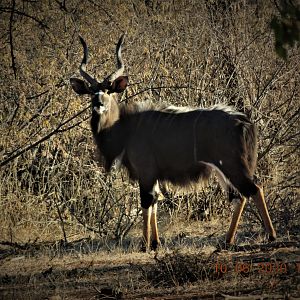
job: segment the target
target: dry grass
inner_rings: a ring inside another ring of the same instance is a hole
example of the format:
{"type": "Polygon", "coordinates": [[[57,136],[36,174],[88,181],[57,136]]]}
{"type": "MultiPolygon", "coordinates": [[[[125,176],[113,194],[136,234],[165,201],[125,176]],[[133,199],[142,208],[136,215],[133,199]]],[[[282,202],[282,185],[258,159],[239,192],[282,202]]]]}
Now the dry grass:
{"type": "MultiPolygon", "coordinates": [[[[289,59],[285,62],[275,54],[273,34],[269,25],[273,15],[278,13],[273,2],[237,1],[142,1],[138,0],[122,1],[47,1],[3,0],[0,5],[1,49],[0,128],[1,132],[0,147],[0,239],[2,260],[19,255],[26,257],[7,265],[3,274],[12,270],[35,251],[33,256],[57,255],[70,244],[74,255],[91,255],[97,251],[111,251],[104,259],[109,259],[114,252],[136,253],[139,249],[140,224],[139,209],[139,193],[136,185],[129,182],[125,173],[120,171],[105,175],[95,161],[94,147],[89,128],[89,99],[75,97],[69,85],[69,77],[78,76],[78,65],[83,54],[77,37],[79,33],[87,40],[90,50],[89,71],[100,79],[114,68],[114,45],[121,33],[127,32],[123,54],[131,84],[120,100],[129,102],[148,100],[183,106],[205,107],[219,103],[228,104],[249,115],[258,127],[259,137],[259,154],[257,176],[264,188],[271,217],[278,232],[280,241],[299,241],[299,178],[299,102],[300,92],[299,51],[296,47],[289,49],[289,59]]],[[[165,274],[164,264],[177,262],[179,270],[194,265],[195,280],[204,280],[199,274],[204,256],[187,256],[169,252],[178,249],[189,252],[205,246],[215,248],[222,240],[227,227],[231,208],[213,178],[208,186],[187,193],[173,190],[160,205],[159,217],[163,243],[161,254],[165,256],[152,271],[165,274]],[[203,209],[210,209],[209,221],[201,222],[203,209]]],[[[260,218],[251,201],[246,209],[237,239],[238,243],[249,245],[264,241],[260,218]]],[[[187,278],[174,272],[177,292],[182,288],[187,278]]],[[[147,277],[147,284],[141,287],[140,294],[155,283],[147,277]]],[[[137,290],[129,285],[124,288],[128,294],[137,290]]],[[[214,281],[206,286],[220,286],[214,281]]],[[[134,254],[132,260],[138,259],[138,254],[134,254]]]]}
{"type": "Polygon", "coordinates": [[[59,297],[65,299],[80,299],[113,297],[113,299],[154,299],[170,295],[168,299],[197,299],[208,298],[225,299],[231,295],[242,295],[246,294],[258,297],[259,295],[264,299],[283,299],[292,299],[299,294],[299,244],[287,245],[282,244],[280,248],[275,249],[275,244],[266,248],[258,247],[247,250],[216,252],[214,247],[207,247],[200,250],[192,247],[181,247],[174,251],[163,248],[158,254],[152,253],[140,253],[117,247],[111,251],[105,251],[99,242],[92,240],[86,240],[79,243],[72,243],[67,246],[45,246],[39,249],[15,250],[14,254],[2,260],[0,271],[0,294],[7,299],[39,298],[41,294],[45,297],[59,297]]]}

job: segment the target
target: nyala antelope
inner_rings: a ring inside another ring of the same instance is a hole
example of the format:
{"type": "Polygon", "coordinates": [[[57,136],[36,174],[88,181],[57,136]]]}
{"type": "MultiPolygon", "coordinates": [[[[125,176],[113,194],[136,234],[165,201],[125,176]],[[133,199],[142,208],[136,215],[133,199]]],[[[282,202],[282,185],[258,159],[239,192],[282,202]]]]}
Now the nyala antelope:
{"type": "Polygon", "coordinates": [[[86,66],[88,58],[88,49],[85,41],[80,37],[83,48],[83,58],[79,68],[80,74],[85,79],[70,78],[72,89],[79,95],[87,94],[91,95],[92,110],[91,127],[95,141],[105,162],[104,166],[106,171],[110,170],[116,160],[127,169],[130,177],[139,183],[141,203],[143,215],[143,233],[145,250],[150,247],[156,249],[159,244],[159,238],[157,226],[157,199],[159,194],[157,182],[170,182],[176,185],[185,186],[208,178],[214,169],[229,189],[233,189],[238,195],[239,201],[235,208],[229,230],[226,236],[226,243],[233,244],[238,224],[247,198],[252,197],[261,215],[265,228],[270,240],[275,240],[276,234],[271,221],[264,198],[262,188],[255,184],[253,180],[257,157],[257,139],[255,126],[245,115],[225,106],[216,106],[206,109],[182,109],[174,107],[156,108],[150,107],[140,104],[120,104],[117,100],[117,94],[122,92],[126,89],[128,82],[128,77],[123,75],[124,67],[121,50],[124,39],[124,34],[119,40],[116,47],[117,70],[100,82],[86,72],[86,66]]]}

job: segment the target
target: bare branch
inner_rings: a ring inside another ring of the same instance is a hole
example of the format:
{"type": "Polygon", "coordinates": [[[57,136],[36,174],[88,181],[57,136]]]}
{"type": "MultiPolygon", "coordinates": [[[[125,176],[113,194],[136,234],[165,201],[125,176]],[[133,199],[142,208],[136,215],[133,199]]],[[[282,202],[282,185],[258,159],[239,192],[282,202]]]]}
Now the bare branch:
{"type": "Polygon", "coordinates": [[[11,57],[12,67],[14,74],[15,80],[17,77],[17,71],[16,66],[14,53],[13,38],[13,21],[15,9],[15,0],[12,0],[12,7],[10,13],[11,11],[9,26],[9,37],[10,49],[11,57]]]}
{"type": "Polygon", "coordinates": [[[0,163],[0,167],[2,167],[4,166],[15,159],[31,149],[32,149],[38,145],[49,139],[54,135],[60,133],[60,130],[62,127],[70,122],[75,119],[86,111],[89,107],[90,106],[86,107],[79,112],[74,115],[65,121],[60,123],[56,128],[46,135],[37,141],[30,145],[17,152],[16,154],[5,159],[0,163]]]}
{"type": "Polygon", "coordinates": [[[0,7],[0,10],[3,12],[14,14],[14,13],[18,15],[24,16],[30,19],[31,19],[37,23],[43,28],[49,29],[49,28],[45,23],[33,16],[26,13],[22,11],[15,9],[15,0],[12,0],[13,4],[12,8],[2,7],[0,7]]]}

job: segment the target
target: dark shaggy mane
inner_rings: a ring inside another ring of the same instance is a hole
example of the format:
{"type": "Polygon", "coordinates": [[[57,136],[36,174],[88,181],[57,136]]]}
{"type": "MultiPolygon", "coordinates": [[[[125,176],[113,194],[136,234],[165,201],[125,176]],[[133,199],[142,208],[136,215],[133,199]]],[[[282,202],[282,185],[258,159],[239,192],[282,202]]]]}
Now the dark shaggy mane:
{"type": "Polygon", "coordinates": [[[169,113],[175,113],[173,114],[184,113],[194,111],[208,111],[219,110],[231,115],[241,116],[239,117],[247,123],[251,123],[246,116],[246,115],[240,112],[236,111],[233,107],[222,104],[217,104],[212,106],[208,108],[196,108],[185,106],[184,107],[178,106],[168,105],[164,103],[159,104],[159,105],[149,100],[149,101],[131,103],[129,104],[124,104],[120,105],[120,117],[137,113],[145,111],[159,111],[169,113]]]}

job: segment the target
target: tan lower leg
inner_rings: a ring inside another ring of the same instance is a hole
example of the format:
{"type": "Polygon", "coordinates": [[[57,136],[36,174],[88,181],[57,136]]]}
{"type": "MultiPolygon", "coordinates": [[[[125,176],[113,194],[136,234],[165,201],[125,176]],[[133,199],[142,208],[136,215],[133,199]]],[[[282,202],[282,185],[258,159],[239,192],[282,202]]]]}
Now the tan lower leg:
{"type": "Polygon", "coordinates": [[[157,203],[155,203],[152,207],[151,221],[152,239],[152,244],[153,248],[156,248],[159,243],[159,237],[157,223],[157,203]]]}
{"type": "Polygon", "coordinates": [[[276,239],[276,233],[272,224],[268,211],[264,197],[263,190],[261,187],[257,186],[258,190],[256,194],[257,195],[252,196],[253,199],[258,209],[263,221],[266,231],[269,235],[272,240],[276,239]]]}
{"type": "Polygon", "coordinates": [[[150,228],[151,222],[152,210],[152,206],[151,206],[147,209],[142,208],[143,220],[143,234],[144,242],[147,249],[150,245],[150,228]]]}
{"type": "Polygon", "coordinates": [[[234,210],[230,227],[226,236],[226,242],[230,244],[233,244],[238,225],[246,202],[246,198],[242,197],[239,202],[236,206],[234,210]]]}

